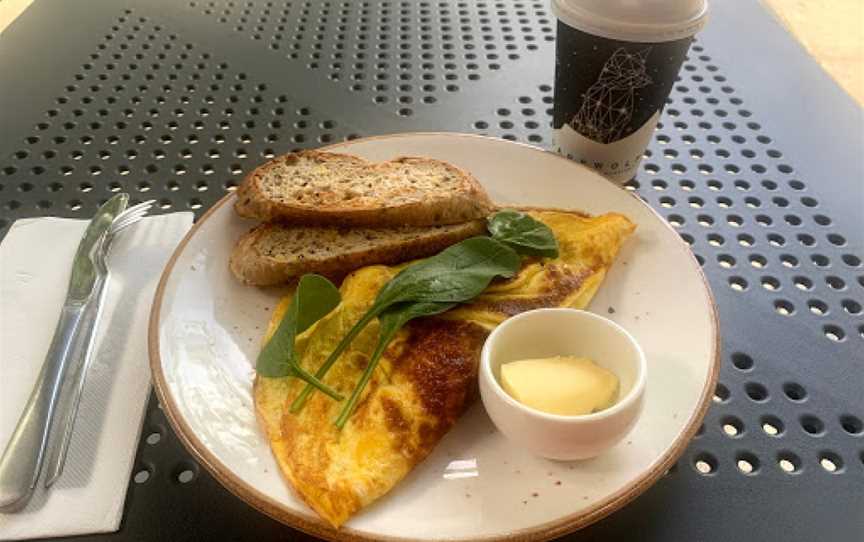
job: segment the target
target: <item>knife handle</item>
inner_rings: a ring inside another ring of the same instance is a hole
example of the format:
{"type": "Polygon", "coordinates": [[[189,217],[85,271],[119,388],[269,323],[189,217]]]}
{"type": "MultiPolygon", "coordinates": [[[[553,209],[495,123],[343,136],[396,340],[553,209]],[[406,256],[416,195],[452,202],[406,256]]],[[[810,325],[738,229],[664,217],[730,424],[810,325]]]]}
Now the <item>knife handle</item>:
{"type": "Polygon", "coordinates": [[[0,511],[17,510],[25,505],[36,485],[45,456],[50,428],[56,409],[58,396],[81,322],[84,305],[65,305],[62,310],[53,339],[34,387],[13,433],[0,460],[0,511]]]}

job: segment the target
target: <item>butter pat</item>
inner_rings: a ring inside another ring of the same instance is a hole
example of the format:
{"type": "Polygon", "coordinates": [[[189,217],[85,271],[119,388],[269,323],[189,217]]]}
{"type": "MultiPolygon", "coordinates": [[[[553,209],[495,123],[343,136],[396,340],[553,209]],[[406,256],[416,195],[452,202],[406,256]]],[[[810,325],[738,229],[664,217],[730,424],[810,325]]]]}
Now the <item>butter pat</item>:
{"type": "Polygon", "coordinates": [[[590,359],[571,356],[556,356],[548,358],[514,361],[502,365],[500,374],[502,387],[513,398],[524,405],[547,413],[561,415],[583,415],[605,409],[613,405],[618,397],[619,383],[618,377],[610,371],[596,364],[590,359]]]}

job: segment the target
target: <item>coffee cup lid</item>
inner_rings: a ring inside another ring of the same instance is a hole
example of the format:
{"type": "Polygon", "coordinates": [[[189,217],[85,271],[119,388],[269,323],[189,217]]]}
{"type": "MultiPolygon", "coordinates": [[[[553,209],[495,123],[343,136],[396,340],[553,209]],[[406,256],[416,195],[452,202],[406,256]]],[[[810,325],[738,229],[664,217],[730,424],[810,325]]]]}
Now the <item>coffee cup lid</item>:
{"type": "Polygon", "coordinates": [[[552,9],[556,16],[567,25],[587,33],[611,39],[639,42],[660,42],[671,41],[692,36],[702,28],[706,21],[708,9],[708,0],[552,0],[552,9]]]}

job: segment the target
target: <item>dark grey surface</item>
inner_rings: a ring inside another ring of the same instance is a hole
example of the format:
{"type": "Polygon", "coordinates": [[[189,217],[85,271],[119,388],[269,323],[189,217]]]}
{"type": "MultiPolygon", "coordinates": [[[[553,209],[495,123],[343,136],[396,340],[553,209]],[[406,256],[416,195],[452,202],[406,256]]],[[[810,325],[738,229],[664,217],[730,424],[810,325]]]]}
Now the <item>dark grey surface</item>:
{"type": "MultiPolygon", "coordinates": [[[[864,536],[864,439],[862,433],[864,374],[864,266],[864,180],[862,113],[756,2],[715,2],[713,20],[695,43],[636,182],[630,186],[677,226],[699,256],[714,291],[721,316],[723,359],[717,400],[706,417],[704,428],[670,473],[628,507],[571,537],[575,540],[861,540],[864,536]],[[760,427],[767,420],[784,430],[772,437],[760,427]],[[823,457],[841,466],[832,473],[819,464],[823,457]],[[739,459],[757,467],[750,475],[739,471],[739,459]],[[779,468],[780,458],[798,466],[792,474],[779,468]],[[714,467],[707,475],[696,470],[698,460],[714,467]],[[723,426],[739,429],[733,438],[723,426]]],[[[204,210],[238,182],[243,172],[275,154],[356,136],[415,130],[469,131],[549,146],[554,19],[544,2],[182,2],[91,2],[86,4],[38,0],[0,36],[0,237],[14,219],[48,214],[85,218],[115,190],[128,190],[137,199],[156,198],[164,210],[204,210]]],[[[84,539],[163,540],[304,538],[238,501],[188,458],[152,399],[134,471],[149,473],[145,483],[131,482],[121,532],[84,539]],[[191,472],[191,481],[178,481],[183,471],[191,472]]]]}

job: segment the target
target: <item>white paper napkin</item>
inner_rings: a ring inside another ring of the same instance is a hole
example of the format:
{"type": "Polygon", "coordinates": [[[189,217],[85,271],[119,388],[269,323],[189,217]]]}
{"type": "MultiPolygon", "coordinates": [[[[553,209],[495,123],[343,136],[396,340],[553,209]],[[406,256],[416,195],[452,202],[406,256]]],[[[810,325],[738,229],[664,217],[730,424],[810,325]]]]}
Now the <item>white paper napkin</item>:
{"type": "MultiPolygon", "coordinates": [[[[18,513],[0,514],[0,540],[8,540],[117,531],[120,524],[124,502],[150,387],[147,341],[147,323],[155,287],[167,260],[193,222],[193,213],[184,212],[146,218],[115,237],[108,262],[110,273],[103,310],[94,344],[94,357],[88,373],[64,471],[51,490],[45,491],[40,484],[28,505],[18,513]]],[[[15,221],[0,247],[0,454],[11,436],[47,353],[65,297],[74,254],[88,222],[83,220],[40,218],[15,221]]]]}

